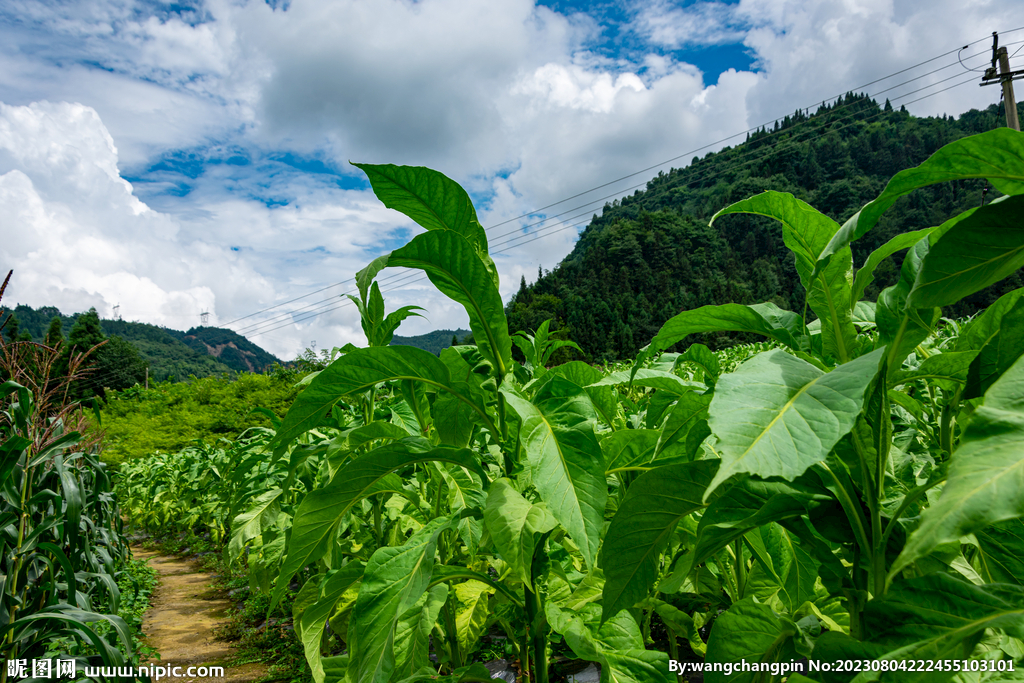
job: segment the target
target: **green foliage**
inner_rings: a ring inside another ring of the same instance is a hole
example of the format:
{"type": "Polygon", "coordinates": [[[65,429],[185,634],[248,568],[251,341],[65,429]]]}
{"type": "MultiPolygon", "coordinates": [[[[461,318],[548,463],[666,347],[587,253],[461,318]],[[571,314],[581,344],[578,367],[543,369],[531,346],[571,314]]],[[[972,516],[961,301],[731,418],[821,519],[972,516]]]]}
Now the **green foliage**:
{"type": "Polygon", "coordinates": [[[137,387],[108,395],[108,400],[101,408],[101,422],[91,428],[103,434],[104,444],[103,457],[106,462],[118,463],[158,452],[173,453],[201,441],[208,446],[216,445],[218,439],[236,436],[250,427],[268,427],[273,424],[267,415],[253,410],[259,406],[283,417],[298,391],[294,385],[300,376],[284,373],[263,375],[244,373],[233,379],[226,377],[207,377],[180,383],[163,382],[147,390],[137,387]]]}
{"type": "MultiPolygon", "coordinates": [[[[150,382],[185,381],[189,376],[204,377],[233,372],[263,372],[271,369],[280,360],[231,330],[207,327],[196,327],[185,332],[142,323],[119,320],[99,320],[99,331],[107,338],[120,337],[135,347],[144,361],[149,364],[150,382]]],[[[13,312],[21,323],[18,335],[51,345],[60,339],[58,335],[71,328],[84,316],[90,319],[94,339],[100,339],[95,333],[95,321],[89,313],[66,316],[54,307],[33,308],[19,304],[13,312]]],[[[4,329],[4,335],[8,334],[9,326],[4,329]]]]}
{"type": "MultiPolygon", "coordinates": [[[[552,318],[552,329],[577,342],[592,360],[630,359],[674,314],[708,305],[770,303],[795,311],[801,310],[807,286],[807,250],[794,242],[795,233],[763,210],[708,224],[716,213],[747,198],[765,191],[791,194],[804,205],[822,208],[816,229],[801,232],[814,249],[810,263],[812,267],[833,235],[820,244],[821,226],[848,219],[885,188],[890,177],[903,170],[904,174],[868,213],[877,212],[877,222],[865,215],[854,242],[837,236],[836,253],[850,245],[846,257],[861,265],[851,299],[875,299],[881,290],[894,283],[903,260],[897,252],[910,246],[908,231],[938,225],[948,217],[980,205],[985,177],[992,177],[997,191],[1013,194],[999,177],[998,167],[1020,153],[1000,142],[1000,157],[983,170],[914,171],[910,170],[948,143],[1004,125],[998,107],[968,112],[959,117],[917,118],[903,112],[883,109],[865,96],[850,94],[811,116],[786,117],[777,130],[757,131],[742,145],[712,153],[685,168],[658,174],[644,189],[606,205],[581,234],[572,252],[552,271],[541,276],[530,287],[523,283],[506,308],[511,332],[535,330],[544,319],[552,318]],[[908,192],[920,181],[951,181],[908,192]],[[879,250],[894,240],[889,253],[879,250]]],[[[1014,273],[990,289],[983,289],[949,305],[946,316],[960,317],[977,313],[1005,293],[1024,285],[1021,273],[1014,273]]],[[[736,342],[736,334],[697,331],[695,339],[717,349],[736,342]]],[[[807,300],[816,317],[826,320],[815,296],[807,300]]],[[[951,148],[948,154],[964,160],[971,154],[951,148]]],[[[848,322],[839,321],[849,334],[848,322]]]]}
{"type": "MultiPolygon", "coordinates": [[[[78,668],[84,665],[122,666],[139,662],[138,640],[139,610],[148,592],[133,591],[130,598],[122,594],[138,569],[131,564],[127,542],[121,531],[121,516],[114,499],[109,474],[90,443],[71,427],[82,421],[75,405],[52,400],[54,396],[65,396],[72,376],[49,375],[58,351],[41,347],[11,356],[3,345],[5,373],[34,380],[38,394],[13,380],[0,386],[0,562],[0,647],[8,659],[73,658],[78,668]]],[[[74,357],[66,369],[73,374],[79,368],[74,357]]]]}
{"type": "MultiPolygon", "coordinates": [[[[408,245],[378,259],[356,276],[369,348],[347,347],[310,379],[281,422],[215,449],[195,449],[138,459],[125,466],[124,495],[132,515],[151,524],[200,525],[227,542],[227,556],[247,564],[251,585],[267,596],[268,610],[297,588],[291,614],[316,683],[402,683],[420,680],[476,680],[487,634],[501,637],[527,680],[548,683],[554,653],[601,664],[604,681],[669,681],[669,658],[720,664],[950,657],[1024,666],[1022,462],[1023,289],[1012,290],[971,321],[943,321],[938,305],[954,305],[1013,274],[1018,264],[1011,230],[1018,194],[872,246],[859,272],[853,268],[860,234],[783,191],[758,194],[721,211],[715,227],[754,215],[777,222],[782,244],[794,254],[798,301],[708,303],[668,318],[634,362],[601,369],[576,361],[548,368],[557,344],[546,320],[512,337],[496,297],[494,270],[466,194],[441,174],[417,167],[364,166],[380,199],[428,228],[408,245]],[[393,330],[373,280],[384,267],[396,265],[423,269],[439,289],[467,309],[476,343],[446,348],[437,356],[417,348],[381,345],[393,330]],[[668,351],[694,333],[716,338],[737,332],[766,339],[717,352],[695,343],[679,354],[668,351]],[[863,300],[882,264],[906,248],[896,279],[872,302],[863,300]]],[[[897,189],[937,179],[975,178],[977,170],[948,149],[895,181],[859,220],[881,223],[897,189]]],[[[995,130],[950,147],[969,150],[1003,180],[1024,174],[1024,159],[1003,152],[1018,147],[1023,134],[995,130]]],[[[715,682],[769,680],[768,675],[731,667],[705,673],[715,682]]],[[[904,673],[887,669],[861,676],[894,680],[904,673]]],[[[826,680],[848,681],[856,674],[832,671],[826,680]]],[[[952,670],[919,678],[950,680],[952,670]]]]}

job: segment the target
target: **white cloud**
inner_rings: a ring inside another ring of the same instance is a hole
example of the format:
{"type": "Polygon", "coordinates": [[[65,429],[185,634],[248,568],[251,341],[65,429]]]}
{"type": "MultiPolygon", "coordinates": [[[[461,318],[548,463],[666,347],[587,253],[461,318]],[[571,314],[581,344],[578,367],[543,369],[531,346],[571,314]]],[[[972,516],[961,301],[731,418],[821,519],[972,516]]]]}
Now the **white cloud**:
{"type": "MultiPolygon", "coordinates": [[[[679,155],[684,166],[695,149],[1001,29],[1014,28],[1015,0],[970,3],[876,0],[742,0],[737,6],[715,2],[638,4],[629,29],[647,43],[629,62],[593,50],[602,28],[584,14],[564,16],[526,0],[379,0],[293,1],[282,11],[260,1],[211,0],[184,15],[129,0],[56,5],[30,0],[0,7],[0,98],[21,106],[43,100],[81,103],[3,107],[0,126],[0,211],[19,227],[0,247],[0,255],[18,269],[15,280],[25,303],[109,307],[120,301],[122,314],[178,327],[195,324],[197,311],[207,307],[223,322],[349,277],[373,256],[414,232],[409,220],[383,208],[369,192],[339,188],[332,177],[269,170],[266,165],[207,164],[185,197],[162,195],[144,205],[119,174],[126,167],[155,186],[174,177],[146,171],[153,160],[176,150],[238,147],[256,158],[280,150],[331,157],[339,169],[349,160],[427,165],[442,170],[487,200],[480,217],[488,226],[679,155]],[[757,73],[727,70],[710,86],[697,68],[682,61],[685,50],[740,41],[756,57],[757,73]],[[287,205],[267,207],[266,197],[280,198],[287,205]]],[[[362,339],[351,305],[312,321],[263,333],[254,340],[287,357],[315,338],[321,347],[362,339]]],[[[576,232],[570,229],[545,235],[497,256],[505,297],[541,266],[551,269],[570,251],[576,232]]],[[[466,324],[464,312],[421,283],[389,294],[389,308],[413,302],[428,307],[430,319],[404,324],[403,334],[466,324]]],[[[966,86],[911,105],[914,114],[954,113],[995,102],[995,89],[966,86]]],[[[548,210],[583,221],[603,205],[604,196],[647,181],[652,171],[548,210]]],[[[527,221],[514,220],[491,231],[500,250],[527,221]]],[[[892,98],[957,72],[958,65],[889,93],[892,98]]],[[[247,321],[251,322],[342,292],[340,287],[247,321]]],[[[955,61],[953,55],[905,77],[955,61]]]]}
{"type": "Polygon", "coordinates": [[[655,44],[673,48],[715,45],[741,42],[745,34],[745,28],[736,11],[736,5],[719,2],[696,2],[687,6],[673,6],[665,0],[644,3],[639,7],[633,28],[655,44]]]}
{"type": "Polygon", "coordinates": [[[7,293],[8,300],[36,306],[54,305],[70,313],[92,306],[108,317],[117,303],[124,318],[180,327],[204,310],[216,310],[216,291],[229,292],[234,288],[271,290],[271,284],[229,252],[200,242],[184,243],[178,239],[179,225],[172,217],[153,211],[132,194],[132,187],[119,176],[115,144],[94,110],[79,104],[40,102],[24,108],[0,104],[0,213],[15,225],[0,245],[0,261],[16,272],[7,293]]]}

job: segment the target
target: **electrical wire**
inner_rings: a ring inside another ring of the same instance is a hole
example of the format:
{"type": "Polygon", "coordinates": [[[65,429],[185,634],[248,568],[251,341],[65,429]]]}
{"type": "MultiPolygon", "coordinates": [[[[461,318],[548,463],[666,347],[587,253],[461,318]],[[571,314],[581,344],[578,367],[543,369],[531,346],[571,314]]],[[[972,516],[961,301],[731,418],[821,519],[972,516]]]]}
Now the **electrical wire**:
{"type": "MultiPolygon", "coordinates": [[[[730,136],[715,141],[626,175],[517,216],[486,227],[485,231],[540,213],[545,210],[591,193],[640,174],[654,170],[691,155],[726,142],[742,135],[753,132],[780,120],[776,118],[730,136]]],[[[223,323],[219,326],[226,327],[235,323],[281,307],[335,287],[353,282],[355,278],[348,278],[302,295],[273,305],[223,323]]],[[[960,62],[960,52],[970,46],[987,39],[987,36],[971,42],[958,50],[951,50],[887,75],[858,86],[847,92],[857,91],[935,61],[955,52],[960,62]]],[[[843,93],[823,100],[822,104],[841,98],[843,93]]],[[[1003,35],[1024,30],[1023,26],[1003,32],[1003,35]]],[[[816,104],[796,110],[801,111],[809,110],[818,104],[816,104]]],[[[933,71],[918,78],[934,73],[933,71]]]]}
{"type": "MultiPolygon", "coordinates": [[[[255,335],[281,328],[290,324],[303,322],[323,313],[340,308],[336,297],[311,304],[300,309],[291,311],[251,325],[235,331],[241,334],[251,334],[255,335]],[[267,327],[273,323],[285,318],[293,318],[289,322],[279,326],[267,327]],[[295,313],[301,313],[301,317],[295,318],[295,313]]],[[[518,229],[494,236],[491,241],[493,246],[501,246],[527,237],[531,235],[539,235],[537,239],[544,237],[550,229],[560,225],[566,221],[560,221],[534,233],[525,233],[505,242],[498,243],[493,240],[522,231],[518,229]]],[[[785,143],[780,149],[797,144],[799,140],[792,134],[788,139],[781,140],[773,145],[765,145],[755,150],[751,150],[750,154],[757,154],[759,158],[763,158],[778,151],[777,147],[781,143],[785,143]]],[[[884,89],[868,96],[872,98],[908,84],[927,76],[955,65],[957,63],[952,63],[928,72],[918,77],[884,89]]],[[[551,217],[554,218],[585,207],[584,213],[590,214],[590,207],[597,203],[622,194],[623,189],[612,194],[605,196],[551,217]]],[[[913,94],[932,88],[937,85],[962,76],[962,72],[923,87],[903,94],[895,98],[896,101],[913,94]]],[[[388,291],[393,291],[394,285],[408,281],[409,275],[396,275],[389,278],[382,278],[378,281],[380,285],[391,285],[388,291]],[[397,277],[402,279],[395,282],[397,277]]],[[[786,129],[791,133],[797,128],[811,124],[811,121],[805,121],[786,129]]],[[[833,109],[833,113],[857,103],[855,101],[846,105],[842,105],[833,109]]],[[[644,186],[648,181],[626,189],[625,192],[644,186]]],[[[521,230],[541,224],[551,219],[546,219],[525,227],[521,230]]],[[[584,214],[579,214],[564,220],[570,221],[578,218],[584,214]]],[[[838,120],[840,121],[856,116],[856,112],[838,120]]],[[[530,239],[514,246],[520,246],[536,240],[530,239]]],[[[731,169],[727,166],[725,170],[720,168],[719,172],[727,172],[731,169]]],[[[549,233],[560,232],[565,228],[559,228],[549,233]]],[[[491,252],[495,254],[505,252],[505,250],[491,252]]],[[[962,82],[954,85],[953,88],[964,83],[962,82]]],[[[971,55],[971,58],[979,55],[971,55]]],[[[683,174],[687,171],[679,171],[683,174]]],[[[878,115],[884,113],[879,111],[878,115]]],[[[343,305],[348,303],[343,301],[343,305]]]]}
{"type": "MultiPolygon", "coordinates": [[[[490,252],[494,255],[506,252],[554,234],[586,223],[589,219],[577,223],[553,229],[547,228],[537,233],[524,235],[509,241],[530,237],[532,238],[501,250],[490,252]]],[[[275,326],[265,330],[252,332],[253,337],[266,332],[271,332],[294,324],[298,324],[314,318],[321,314],[340,309],[352,302],[346,301],[318,313],[310,314],[281,325],[275,326]]],[[[942,89],[904,103],[904,106],[920,101],[966,84],[974,80],[973,76],[942,89]]],[[[930,88],[963,75],[958,74],[936,83],[911,91],[893,99],[897,101],[903,98],[930,88]]],[[[850,123],[836,130],[841,130],[856,123],[867,121],[886,113],[882,111],[850,123]]],[[[410,274],[402,278],[408,285],[425,280],[426,276],[422,275],[409,282],[410,274]]],[[[766,153],[779,151],[773,146],[766,146],[759,149],[766,149],[766,153]]],[[[761,157],[745,161],[742,165],[748,165],[760,160],[761,157]]],[[[392,287],[384,291],[391,292],[396,288],[392,287]]],[[[738,167],[734,167],[730,170],[738,170],[738,167]]],[[[654,194],[653,198],[659,196],[654,194]]]]}

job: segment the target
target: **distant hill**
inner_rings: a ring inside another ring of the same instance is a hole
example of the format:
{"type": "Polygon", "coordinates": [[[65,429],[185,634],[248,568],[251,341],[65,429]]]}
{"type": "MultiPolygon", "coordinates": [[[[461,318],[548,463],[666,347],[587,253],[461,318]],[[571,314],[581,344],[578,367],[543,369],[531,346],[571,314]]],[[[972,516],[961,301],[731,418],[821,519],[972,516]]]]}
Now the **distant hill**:
{"type": "Polygon", "coordinates": [[[237,371],[261,372],[282,361],[235,332],[227,329],[211,327],[196,327],[184,332],[173,330],[166,330],[172,335],[176,336],[191,349],[201,354],[206,353],[216,358],[222,363],[237,371]]]}
{"type": "MultiPolygon", "coordinates": [[[[804,297],[791,254],[785,247],[778,222],[756,216],[730,215],[709,226],[710,218],[723,207],[769,189],[793,194],[841,223],[878,194],[895,173],[918,164],[948,142],[1005,125],[1002,105],[967,112],[957,117],[918,117],[853,93],[809,116],[800,111],[750,135],[746,143],[697,158],[686,168],[657,174],[643,189],[605,205],[579,237],[574,249],[559,265],[528,286],[524,280],[506,308],[511,332],[535,330],[545,319],[552,318],[551,332],[575,340],[592,360],[631,359],[675,313],[709,304],[772,302],[788,310],[801,311],[804,297]]],[[[999,196],[981,179],[929,186],[897,201],[872,231],[853,244],[855,265],[862,265],[869,253],[899,232],[937,225],[956,214],[999,196]]],[[[944,310],[945,316],[965,316],[981,310],[1005,292],[1024,285],[1023,271],[944,310]]],[[[903,256],[901,252],[880,265],[866,293],[869,300],[897,280],[903,256]]],[[[735,336],[710,334],[692,337],[714,347],[731,343],[735,336]]]]}
{"type": "Polygon", "coordinates": [[[470,334],[470,330],[459,329],[455,330],[446,329],[437,330],[421,335],[405,337],[394,335],[390,345],[403,345],[416,347],[430,352],[438,356],[443,349],[452,345],[453,336],[458,337],[460,341],[470,334]]]}
{"type": "MultiPolygon", "coordinates": [[[[106,336],[120,336],[137,348],[144,359],[149,363],[150,377],[152,381],[181,381],[192,375],[201,377],[241,371],[261,372],[280,360],[243,337],[229,330],[207,327],[192,328],[186,332],[144,323],[115,320],[101,320],[101,327],[106,336]]],[[[44,307],[37,309],[20,304],[11,311],[18,319],[20,331],[29,333],[35,341],[43,341],[52,317],[61,317],[65,338],[80,314],[64,315],[56,307],[44,307]]]]}

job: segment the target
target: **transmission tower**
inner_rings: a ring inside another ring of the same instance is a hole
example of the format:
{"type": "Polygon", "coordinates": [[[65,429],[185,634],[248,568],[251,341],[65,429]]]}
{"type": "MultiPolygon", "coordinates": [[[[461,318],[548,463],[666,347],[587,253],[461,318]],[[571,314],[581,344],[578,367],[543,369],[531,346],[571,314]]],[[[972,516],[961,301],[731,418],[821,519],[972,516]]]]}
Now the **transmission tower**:
{"type": "Polygon", "coordinates": [[[116,320],[121,320],[121,317],[119,312],[120,306],[120,304],[118,304],[113,307],[113,318],[116,320]]]}
{"type": "Polygon", "coordinates": [[[205,325],[208,321],[210,315],[208,311],[200,312],[201,324],[205,325]]]}

